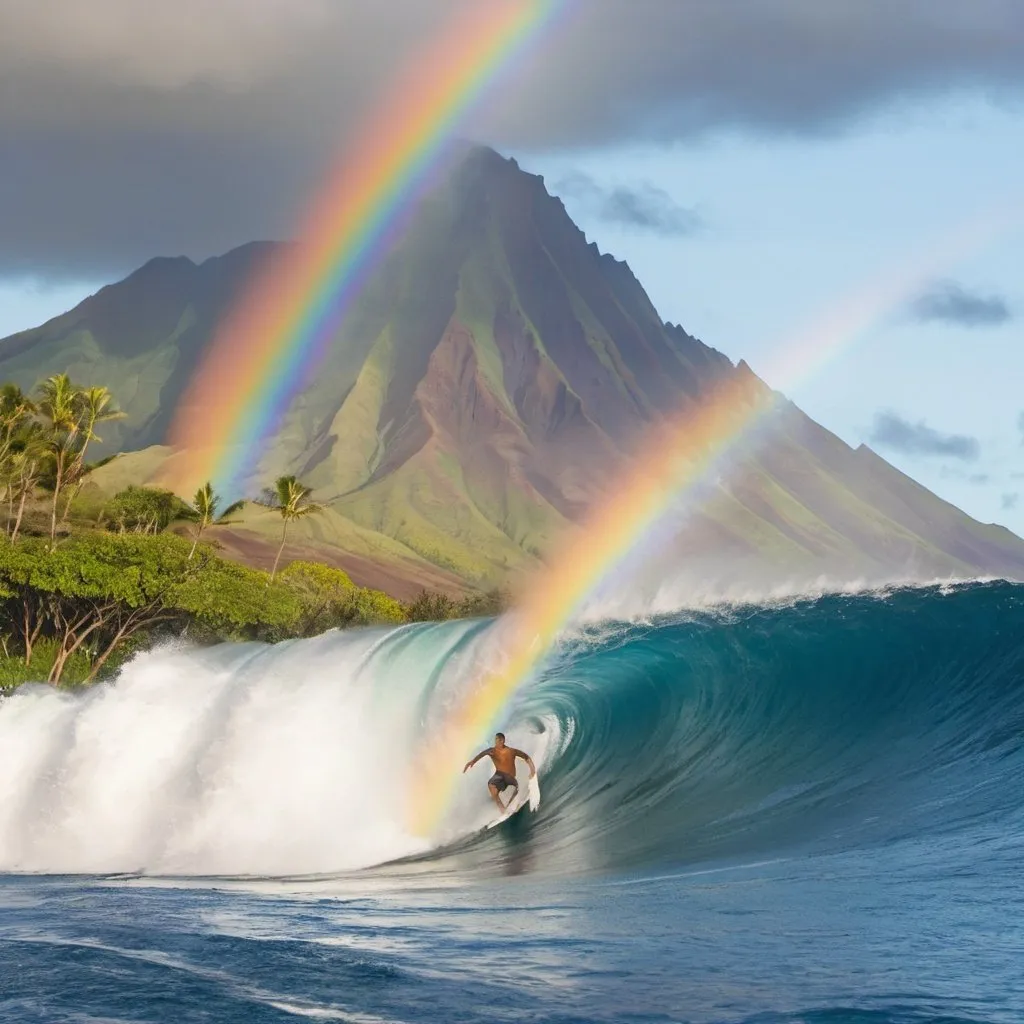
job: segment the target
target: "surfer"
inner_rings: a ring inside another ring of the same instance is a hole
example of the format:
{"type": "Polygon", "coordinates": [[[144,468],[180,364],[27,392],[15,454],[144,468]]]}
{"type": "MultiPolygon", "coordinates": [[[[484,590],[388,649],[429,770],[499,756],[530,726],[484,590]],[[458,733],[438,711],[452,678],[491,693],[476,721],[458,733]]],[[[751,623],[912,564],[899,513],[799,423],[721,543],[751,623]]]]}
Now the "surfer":
{"type": "Polygon", "coordinates": [[[504,733],[497,732],[494,746],[481,751],[464,766],[463,774],[485,756],[489,756],[493,763],[495,770],[488,782],[488,790],[499,809],[503,814],[518,792],[515,761],[519,757],[528,763],[531,778],[536,775],[536,768],[530,756],[524,752],[506,745],[504,733]],[[514,790],[507,803],[503,804],[499,795],[510,786],[514,790]]]}

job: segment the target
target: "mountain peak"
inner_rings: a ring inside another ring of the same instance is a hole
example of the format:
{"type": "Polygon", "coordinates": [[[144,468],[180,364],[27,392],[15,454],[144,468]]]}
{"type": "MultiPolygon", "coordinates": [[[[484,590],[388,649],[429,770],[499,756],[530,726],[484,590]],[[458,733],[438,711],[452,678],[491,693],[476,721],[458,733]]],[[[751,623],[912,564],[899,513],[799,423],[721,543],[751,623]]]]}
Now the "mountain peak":
{"type": "MultiPolygon", "coordinates": [[[[566,530],[622,479],[651,429],[700,402],[725,379],[766,389],[745,361],[733,363],[675,324],[665,324],[629,266],[589,241],[541,179],[487,146],[460,144],[326,344],[324,360],[267,445],[254,486],[285,473],[297,473],[348,525],[344,537],[373,537],[377,549],[480,583],[492,583],[544,556],[566,530]]],[[[901,559],[947,573],[1012,565],[1020,576],[1024,562],[1016,541],[985,532],[921,488],[844,445],[783,401],[763,446],[751,455],[747,473],[723,485],[691,516],[693,529],[678,546],[688,563],[717,571],[723,559],[773,558],[820,573],[825,557],[834,564],[875,566],[901,559]]],[[[197,264],[185,257],[156,258],[50,323],[0,345],[0,377],[30,388],[50,373],[70,370],[78,382],[108,386],[128,416],[103,430],[107,454],[159,444],[218,327],[267,253],[282,243],[253,242],[197,264]]]]}

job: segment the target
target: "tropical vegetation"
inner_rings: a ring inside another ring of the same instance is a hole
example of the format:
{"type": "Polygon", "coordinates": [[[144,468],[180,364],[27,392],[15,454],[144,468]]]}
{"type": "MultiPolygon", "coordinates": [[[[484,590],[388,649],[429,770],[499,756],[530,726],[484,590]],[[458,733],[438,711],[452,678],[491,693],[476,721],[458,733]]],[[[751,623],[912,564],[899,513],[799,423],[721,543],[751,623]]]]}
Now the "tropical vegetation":
{"type": "Polygon", "coordinates": [[[318,514],[323,511],[323,506],[310,500],[311,489],[298,481],[294,475],[280,476],[276,481],[274,488],[265,492],[266,504],[279,512],[283,523],[280,543],[270,575],[271,582],[276,575],[281,556],[286,543],[289,524],[311,515],[318,514]]]}
{"type": "Polygon", "coordinates": [[[88,683],[144,644],[183,635],[202,643],[230,640],[278,641],[289,637],[314,635],[330,628],[406,621],[403,605],[382,593],[355,586],[343,571],[314,563],[291,563],[272,584],[268,573],[221,558],[205,546],[193,557],[190,540],[172,534],[91,532],[74,534],[55,546],[43,536],[0,546],[0,620],[3,624],[0,686],[44,679],[52,683],[88,683]]]}
{"type": "Polygon", "coordinates": [[[257,501],[281,514],[281,537],[270,573],[222,557],[206,531],[234,523],[245,502],[226,504],[208,481],[187,502],[169,490],[132,484],[98,504],[83,491],[92,468],[86,459],[101,424],[122,417],[106,387],[77,387],[65,373],[44,380],[32,396],[11,383],[0,386],[0,503],[6,513],[0,549],[0,692],[27,681],[76,686],[97,680],[146,645],[183,636],[198,644],[240,639],[269,641],[317,635],[329,629],[496,613],[506,599],[498,592],[457,601],[445,595],[425,592],[407,606],[380,591],[357,586],[343,570],[315,562],[297,560],[280,569],[291,524],[324,510],[295,476],[282,476],[257,501]]]}
{"type": "Polygon", "coordinates": [[[216,525],[230,525],[233,521],[230,517],[240,511],[245,504],[244,500],[239,500],[220,511],[221,498],[213,491],[212,484],[208,482],[197,490],[191,504],[185,505],[179,511],[179,518],[190,520],[194,523],[194,540],[189,556],[190,561],[194,556],[203,532],[209,527],[216,525]]]}

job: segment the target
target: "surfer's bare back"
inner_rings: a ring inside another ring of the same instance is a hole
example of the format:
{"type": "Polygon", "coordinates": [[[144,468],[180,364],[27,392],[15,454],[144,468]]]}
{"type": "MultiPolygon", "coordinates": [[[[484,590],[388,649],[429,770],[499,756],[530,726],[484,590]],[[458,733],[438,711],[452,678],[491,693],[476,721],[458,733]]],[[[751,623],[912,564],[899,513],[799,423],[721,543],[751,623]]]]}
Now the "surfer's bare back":
{"type": "Polygon", "coordinates": [[[464,766],[463,774],[485,756],[489,756],[493,763],[495,770],[488,782],[488,790],[501,812],[505,811],[519,789],[516,775],[515,758],[521,758],[528,764],[531,778],[536,774],[536,768],[530,756],[524,752],[506,745],[504,733],[496,733],[494,746],[481,751],[464,766]],[[510,787],[514,790],[506,804],[501,803],[499,793],[510,787]]]}

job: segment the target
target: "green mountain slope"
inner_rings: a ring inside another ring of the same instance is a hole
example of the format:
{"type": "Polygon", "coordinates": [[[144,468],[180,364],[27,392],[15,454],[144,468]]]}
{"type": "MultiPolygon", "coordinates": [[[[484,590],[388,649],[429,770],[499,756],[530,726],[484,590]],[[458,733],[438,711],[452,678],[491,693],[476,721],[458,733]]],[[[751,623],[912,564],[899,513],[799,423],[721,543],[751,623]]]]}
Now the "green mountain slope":
{"type": "MultiPolygon", "coordinates": [[[[589,508],[622,479],[650,427],[695,405],[723,380],[739,380],[755,400],[765,387],[751,372],[661,319],[629,267],[591,246],[541,180],[487,149],[470,149],[422,204],[338,330],[315,380],[294,403],[259,467],[261,480],[294,471],[332,506],[330,525],[309,526],[301,542],[334,558],[346,551],[387,566],[392,578],[490,584],[537,565],[589,508]]],[[[853,450],[784,401],[752,440],[735,453],[733,470],[692,500],[662,562],[706,579],[720,574],[813,577],[824,573],[880,579],[996,573],[1024,578],[1024,543],[1002,528],[980,525],[904,476],[866,448],[853,450]]],[[[107,451],[141,450],[164,440],[169,419],[217,323],[268,246],[254,244],[197,266],[186,259],[156,260],[46,325],[0,342],[0,377],[29,387],[48,373],[67,370],[82,383],[107,383],[129,415],[104,435],[107,451]]],[[[128,475],[157,480],[165,451],[153,449],[112,462],[96,475],[97,486],[109,489],[128,475]]]]}
{"type": "Polygon", "coordinates": [[[153,259],[121,282],[105,287],[70,311],[42,325],[0,341],[0,377],[28,389],[50,374],[68,371],[76,382],[108,385],[128,415],[126,420],[106,425],[99,454],[136,449],[163,441],[174,408],[215,327],[260,257],[270,251],[271,243],[252,243],[198,266],[185,257],[153,259]]]}

